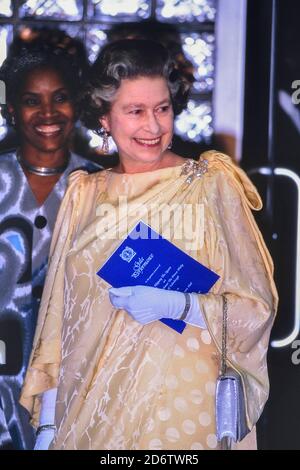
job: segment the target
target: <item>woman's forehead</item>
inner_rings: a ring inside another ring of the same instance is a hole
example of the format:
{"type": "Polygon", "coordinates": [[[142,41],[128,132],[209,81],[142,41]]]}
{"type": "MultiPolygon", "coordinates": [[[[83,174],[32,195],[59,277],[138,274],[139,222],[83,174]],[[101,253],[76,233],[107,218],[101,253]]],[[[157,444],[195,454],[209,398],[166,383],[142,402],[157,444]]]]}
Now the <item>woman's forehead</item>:
{"type": "Polygon", "coordinates": [[[25,77],[22,85],[22,89],[33,88],[42,90],[42,89],[51,87],[52,88],[69,88],[65,80],[64,81],[63,73],[59,70],[53,67],[49,66],[41,67],[32,69],[28,71],[25,77]]]}
{"type": "Polygon", "coordinates": [[[147,102],[167,100],[170,98],[170,95],[167,82],[165,78],[156,76],[154,77],[139,77],[127,79],[122,79],[121,84],[117,91],[115,96],[115,100],[121,101],[125,103],[138,102],[147,102]]]}

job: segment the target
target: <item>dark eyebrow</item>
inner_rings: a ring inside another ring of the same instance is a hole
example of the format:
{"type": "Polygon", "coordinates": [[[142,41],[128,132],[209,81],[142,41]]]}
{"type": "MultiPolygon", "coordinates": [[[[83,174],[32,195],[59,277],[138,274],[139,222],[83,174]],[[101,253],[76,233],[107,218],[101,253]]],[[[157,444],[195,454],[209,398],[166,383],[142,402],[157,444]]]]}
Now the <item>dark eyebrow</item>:
{"type": "Polygon", "coordinates": [[[55,92],[59,92],[64,91],[69,92],[69,89],[66,87],[62,87],[56,90],[55,91],[55,92]]]}
{"type": "Polygon", "coordinates": [[[22,96],[29,95],[37,96],[40,94],[28,91],[24,92],[20,95],[22,96]]]}
{"type": "MultiPolygon", "coordinates": [[[[40,93],[36,93],[31,91],[26,91],[22,93],[21,96],[29,95],[38,96],[40,95],[40,93]]],[[[60,92],[64,91],[68,93],[69,93],[69,91],[67,87],[61,87],[61,88],[54,90],[53,94],[54,93],[60,92]]]]}

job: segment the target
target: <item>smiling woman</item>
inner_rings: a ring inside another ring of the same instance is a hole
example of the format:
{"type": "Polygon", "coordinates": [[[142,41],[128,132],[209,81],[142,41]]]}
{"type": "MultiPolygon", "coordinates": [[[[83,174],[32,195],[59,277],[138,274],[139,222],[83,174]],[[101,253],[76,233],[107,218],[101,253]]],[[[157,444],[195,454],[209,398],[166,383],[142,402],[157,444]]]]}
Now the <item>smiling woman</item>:
{"type": "MultiPolygon", "coordinates": [[[[166,81],[160,77],[145,77],[123,81],[115,96],[109,113],[100,119],[102,126],[110,133],[117,145],[120,160],[120,164],[113,170],[128,172],[145,171],[157,168],[163,154],[171,142],[173,131],[173,112],[170,95],[166,81]]],[[[169,166],[171,151],[163,157],[164,166],[169,166]]]]}
{"type": "Polygon", "coordinates": [[[142,47],[137,50],[135,40],[116,41],[103,50],[93,65],[82,104],[82,119],[86,125],[97,132],[105,138],[109,133],[117,145],[120,162],[113,171],[130,173],[148,171],[184,163],[184,159],[171,151],[174,121],[174,116],[180,113],[186,106],[191,84],[176,68],[174,62],[163,47],[154,41],[141,40],[142,47]]]}
{"type": "Polygon", "coordinates": [[[24,160],[34,164],[36,160],[41,158],[40,153],[44,154],[45,161],[48,156],[49,167],[57,165],[57,163],[64,163],[66,148],[66,144],[69,140],[74,125],[75,117],[75,110],[71,94],[69,89],[60,73],[50,67],[45,66],[38,69],[33,70],[26,78],[20,91],[17,104],[9,106],[10,111],[15,114],[16,122],[21,132],[21,145],[23,155],[28,154],[27,159],[24,155],[24,160]],[[30,151],[26,149],[30,146],[30,151]]]}
{"type": "Polygon", "coordinates": [[[43,30],[38,34],[32,34],[31,38],[24,40],[17,38],[13,44],[9,55],[1,69],[1,77],[6,84],[7,102],[4,113],[9,123],[14,125],[19,136],[20,146],[18,153],[20,162],[26,174],[28,181],[39,204],[43,203],[66,168],[70,156],[68,147],[76,119],[76,97],[79,93],[85,73],[86,65],[82,51],[80,58],[75,49],[83,51],[83,47],[60,32],[43,30]],[[43,167],[42,171],[36,167],[43,167]],[[49,178],[40,178],[47,175],[49,178]]]}
{"type": "Polygon", "coordinates": [[[114,168],[90,176],[81,171],[74,174],[58,215],[53,238],[51,257],[32,354],[21,397],[39,430],[36,448],[60,450],[78,449],[131,450],[221,449],[216,428],[215,386],[220,365],[219,352],[222,346],[222,320],[225,312],[228,318],[227,358],[243,381],[250,434],[241,445],[248,448],[255,448],[255,426],[268,395],[266,356],[269,335],[277,303],[277,296],[272,277],[272,262],[250,211],[261,207],[260,197],[246,175],[226,156],[215,151],[206,152],[196,161],[184,159],[169,149],[173,130],[173,116],[182,110],[187,100],[188,86],[163,46],[152,41],[132,39],[114,42],[104,47],[92,68],[84,96],[83,117],[87,125],[105,136],[112,134],[118,148],[120,163],[114,168]],[[177,280],[182,264],[175,258],[173,275],[167,269],[155,285],[163,288],[132,284],[140,281],[132,275],[127,286],[122,283],[119,271],[134,272],[148,250],[146,261],[155,257],[154,265],[147,264],[147,283],[165,261],[163,249],[152,247],[157,241],[133,230],[141,218],[178,248],[219,275],[219,279],[208,294],[180,290],[177,280]],[[115,289],[96,274],[133,229],[132,238],[143,238],[148,248],[132,250],[130,237],[125,250],[134,252],[133,256],[117,256],[115,289]],[[187,322],[182,334],[160,322],[161,318],[187,322]],[[204,236],[199,226],[199,205],[203,206],[204,236]],[[189,235],[184,231],[188,226],[196,228],[189,235]],[[193,210],[182,216],[188,206],[193,210]],[[152,255],[157,248],[159,256],[152,255]]]}
{"type": "Polygon", "coordinates": [[[0,77],[6,84],[6,104],[4,114],[8,122],[15,127],[20,145],[18,149],[0,156],[0,286],[5,286],[0,295],[0,328],[2,333],[12,329],[10,325],[14,324],[15,333],[7,343],[6,363],[0,371],[0,448],[24,449],[33,447],[34,439],[33,429],[29,424],[29,417],[18,401],[25,370],[28,362],[47,265],[47,261],[56,214],[67,185],[67,178],[70,172],[79,168],[94,170],[98,167],[68,150],[77,114],[76,97],[82,85],[85,61],[82,45],[72,40],[62,32],[42,30],[26,40],[16,38],[0,71],[0,77]],[[16,363],[17,354],[18,370],[12,371],[12,365],[16,363]],[[20,344],[15,344],[20,327],[22,332],[18,336],[20,344]]]}
{"type": "Polygon", "coordinates": [[[20,149],[17,156],[19,161],[27,175],[28,181],[39,204],[45,201],[53,187],[67,167],[69,156],[68,145],[75,121],[75,110],[70,90],[65,83],[59,71],[47,66],[43,66],[32,71],[26,76],[16,101],[8,106],[9,111],[13,114],[20,137],[20,149]],[[47,175],[48,179],[40,178],[47,175]]]}

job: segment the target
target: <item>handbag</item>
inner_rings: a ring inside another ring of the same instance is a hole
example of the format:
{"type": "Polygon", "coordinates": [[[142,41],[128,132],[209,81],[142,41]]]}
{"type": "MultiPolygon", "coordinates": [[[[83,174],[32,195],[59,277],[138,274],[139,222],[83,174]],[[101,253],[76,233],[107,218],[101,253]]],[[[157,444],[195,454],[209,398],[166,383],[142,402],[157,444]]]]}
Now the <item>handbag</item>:
{"type": "Polygon", "coordinates": [[[241,440],[249,433],[249,429],[247,425],[244,390],[241,375],[231,367],[227,367],[227,322],[228,310],[227,299],[223,294],[223,313],[222,336],[222,346],[221,373],[217,379],[216,388],[216,397],[215,401],[216,411],[216,432],[218,441],[221,442],[221,449],[226,450],[231,449],[232,441],[236,442],[241,440]]]}

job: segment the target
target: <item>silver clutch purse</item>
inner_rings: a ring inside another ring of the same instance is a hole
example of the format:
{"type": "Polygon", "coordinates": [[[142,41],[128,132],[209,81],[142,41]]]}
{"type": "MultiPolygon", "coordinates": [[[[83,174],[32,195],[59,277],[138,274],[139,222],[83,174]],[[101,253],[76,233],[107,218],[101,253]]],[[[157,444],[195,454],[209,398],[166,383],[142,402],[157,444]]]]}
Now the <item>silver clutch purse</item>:
{"type": "Polygon", "coordinates": [[[232,441],[236,442],[241,440],[246,436],[249,431],[246,418],[245,399],[242,380],[240,374],[232,368],[228,367],[226,363],[227,349],[227,299],[223,295],[223,320],[222,343],[222,360],[221,375],[218,377],[216,385],[216,399],[215,403],[216,409],[216,430],[217,438],[221,443],[221,448],[230,450],[232,441]]]}

